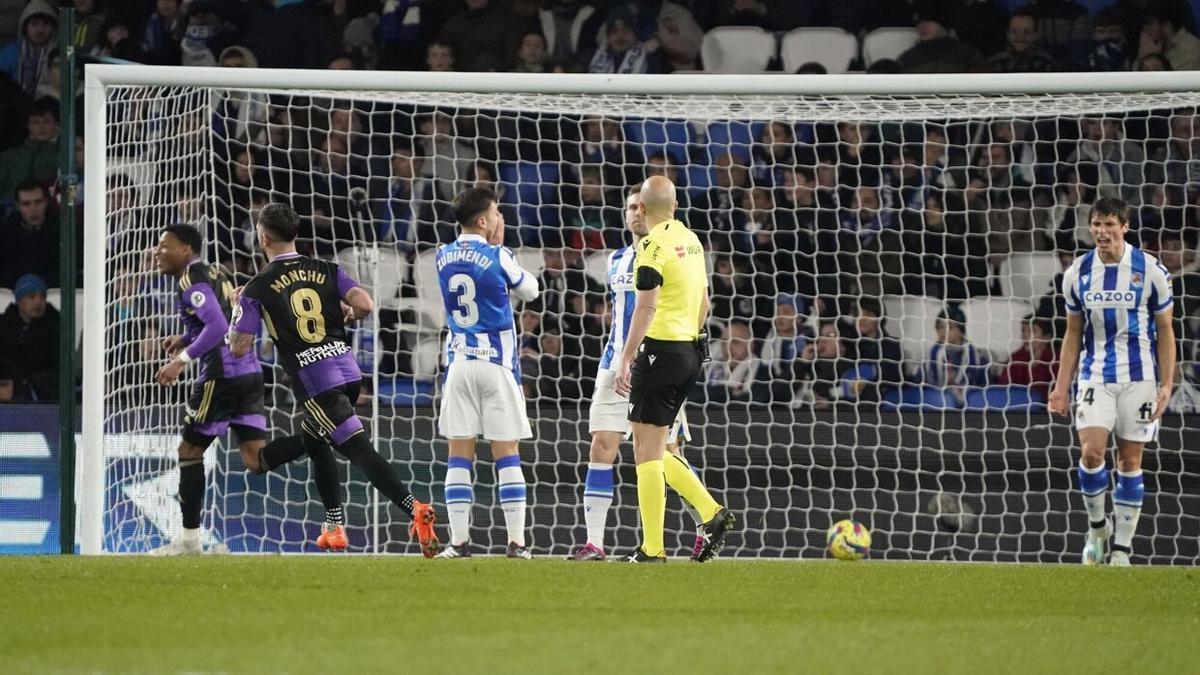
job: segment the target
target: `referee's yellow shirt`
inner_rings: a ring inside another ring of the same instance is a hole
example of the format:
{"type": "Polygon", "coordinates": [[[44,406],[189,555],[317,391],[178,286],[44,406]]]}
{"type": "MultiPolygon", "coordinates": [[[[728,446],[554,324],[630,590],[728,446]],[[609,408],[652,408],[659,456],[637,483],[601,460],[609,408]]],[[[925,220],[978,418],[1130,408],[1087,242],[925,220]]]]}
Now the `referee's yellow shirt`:
{"type": "Polygon", "coordinates": [[[708,280],[704,250],[697,236],[679,220],[667,220],[654,226],[641,241],[636,255],[635,270],[645,267],[657,271],[663,278],[655,315],[647,333],[648,338],[669,341],[694,341],[701,332],[699,315],[703,298],[707,292],[708,280]]]}

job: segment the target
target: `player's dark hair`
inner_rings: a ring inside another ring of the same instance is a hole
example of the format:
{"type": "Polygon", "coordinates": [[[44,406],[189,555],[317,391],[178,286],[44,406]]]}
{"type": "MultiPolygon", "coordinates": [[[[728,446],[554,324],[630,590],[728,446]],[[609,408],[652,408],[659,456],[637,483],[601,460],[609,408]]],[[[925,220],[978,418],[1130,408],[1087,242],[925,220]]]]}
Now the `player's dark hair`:
{"type": "Polygon", "coordinates": [[[1130,207],[1124,200],[1114,197],[1104,197],[1094,203],[1089,213],[1088,219],[1089,223],[1095,217],[1115,216],[1122,224],[1129,224],[1129,219],[1130,207]]]}
{"type": "Polygon", "coordinates": [[[293,242],[299,234],[299,218],[296,212],[289,206],[279,203],[271,203],[263,207],[260,213],[259,224],[267,231],[271,238],[286,242],[293,242]]]}
{"type": "Polygon", "coordinates": [[[626,192],[626,200],[630,196],[636,195],[640,195],[641,189],[643,185],[642,180],[632,185],[628,188],[626,192]]]}
{"type": "Polygon", "coordinates": [[[490,189],[477,187],[472,187],[464,190],[455,197],[452,203],[452,210],[459,225],[465,227],[474,227],[476,219],[490,208],[492,204],[498,201],[496,193],[490,189]]]}
{"type": "Polygon", "coordinates": [[[182,223],[176,223],[164,227],[162,232],[170,234],[187,246],[196,254],[201,253],[203,246],[203,238],[199,230],[195,227],[191,225],[182,223]]]}

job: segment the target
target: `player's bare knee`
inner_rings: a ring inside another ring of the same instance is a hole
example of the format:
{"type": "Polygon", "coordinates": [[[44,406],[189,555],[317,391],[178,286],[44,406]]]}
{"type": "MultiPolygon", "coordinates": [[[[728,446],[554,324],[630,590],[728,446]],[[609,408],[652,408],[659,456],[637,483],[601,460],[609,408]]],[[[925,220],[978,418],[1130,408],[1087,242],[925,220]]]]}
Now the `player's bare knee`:
{"type": "Polygon", "coordinates": [[[266,442],[259,440],[243,442],[239,446],[239,450],[244,464],[247,470],[255,474],[263,474],[267,472],[266,467],[262,464],[261,454],[266,442]]]}
{"type": "Polygon", "coordinates": [[[1123,472],[1133,472],[1141,469],[1142,460],[1144,448],[1143,444],[1123,441],[1119,441],[1117,459],[1118,469],[1123,472]]]}
{"type": "Polygon", "coordinates": [[[593,463],[604,464],[613,464],[619,452],[619,437],[614,443],[614,439],[608,437],[602,432],[593,435],[590,447],[589,456],[589,461],[593,463]]]}

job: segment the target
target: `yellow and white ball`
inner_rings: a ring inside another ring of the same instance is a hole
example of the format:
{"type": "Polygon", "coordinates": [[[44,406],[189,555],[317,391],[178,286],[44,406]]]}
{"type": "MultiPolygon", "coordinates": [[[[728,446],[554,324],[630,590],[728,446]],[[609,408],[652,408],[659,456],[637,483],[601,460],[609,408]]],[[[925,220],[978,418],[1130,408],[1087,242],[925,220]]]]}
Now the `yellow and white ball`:
{"type": "Polygon", "coordinates": [[[851,561],[860,560],[868,555],[871,544],[871,535],[869,530],[862,524],[846,518],[836,523],[828,530],[826,539],[827,547],[831,555],[840,560],[851,561]]]}

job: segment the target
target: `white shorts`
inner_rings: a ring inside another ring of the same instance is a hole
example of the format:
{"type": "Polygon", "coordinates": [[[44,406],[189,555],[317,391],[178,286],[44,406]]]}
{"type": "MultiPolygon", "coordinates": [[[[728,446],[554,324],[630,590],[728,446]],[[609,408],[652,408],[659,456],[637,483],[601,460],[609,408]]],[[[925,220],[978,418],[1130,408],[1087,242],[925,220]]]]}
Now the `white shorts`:
{"type": "Polygon", "coordinates": [[[1075,424],[1077,429],[1103,427],[1121,439],[1134,442],[1145,443],[1156,440],[1159,426],[1158,421],[1151,421],[1156,410],[1157,384],[1151,381],[1124,383],[1107,383],[1079,382],[1075,408],[1075,424]]]}
{"type": "MultiPolygon", "coordinates": [[[[616,371],[607,369],[599,369],[597,373],[595,387],[589,412],[589,432],[610,431],[625,434],[627,438],[631,433],[632,427],[628,419],[629,399],[616,393],[614,383],[616,371]]],[[[684,409],[682,407],[668,433],[668,443],[675,443],[680,436],[687,440],[691,440],[684,409]]]]}
{"type": "Polygon", "coordinates": [[[439,434],[448,438],[474,438],[481,435],[489,441],[511,441],[532,437],[532,432],[526,413],[524,398],[511,370],[500,365],[480,360],[462,360],[449,364],[443,389],[438,421],[439,434]]]}

